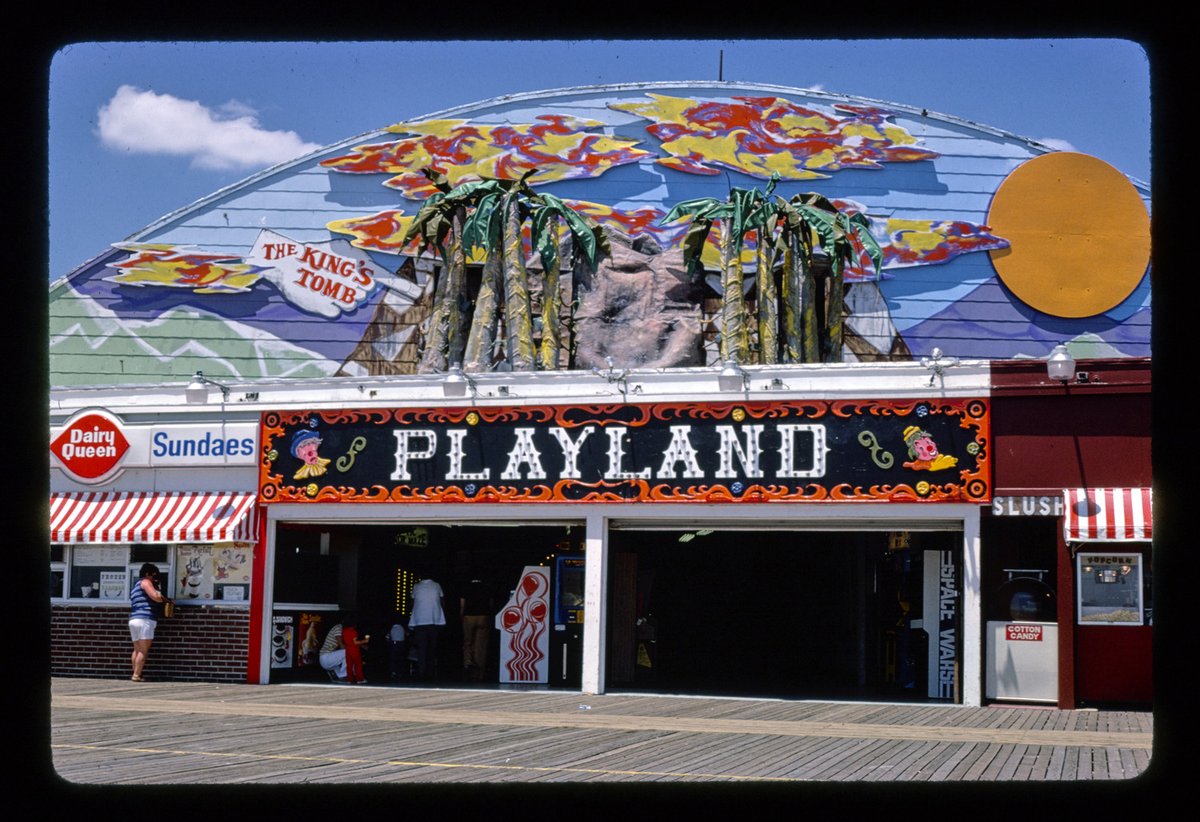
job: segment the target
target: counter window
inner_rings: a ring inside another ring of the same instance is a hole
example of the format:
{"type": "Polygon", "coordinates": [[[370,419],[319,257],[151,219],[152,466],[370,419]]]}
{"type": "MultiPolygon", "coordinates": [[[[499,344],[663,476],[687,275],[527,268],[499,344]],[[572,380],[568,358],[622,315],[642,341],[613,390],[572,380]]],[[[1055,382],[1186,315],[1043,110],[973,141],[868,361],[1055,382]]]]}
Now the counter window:
{"type": "Polygon", "coordinates": [[[148,561],[160,569],[160,584],[163,591],[179,602],[209,603],[214,602],[246,602],[249,598],[252,546],[245,543],[222,544],[51,545],[50,564],[50,595],[52,599],[84,599],[127,603],[130,589],[136,583],[141,566],[148,561]]]}
{"type": "Polygon", "coordinates": [[[66,548],[62,545],[50,545],[50,598],[55,599],[65,598],[68,594],[65,589],[67,576],[67,565],[65,559],[66,548]]]}
{"type": "Polygon", "coordinates": [[[1148,606],[1143,588],[1142,557],[1139,553],[1078,553],[1077,558],[1078,592],[1078,622],[1082,625],[1142,625],[1147,615],[1148,606]]]}

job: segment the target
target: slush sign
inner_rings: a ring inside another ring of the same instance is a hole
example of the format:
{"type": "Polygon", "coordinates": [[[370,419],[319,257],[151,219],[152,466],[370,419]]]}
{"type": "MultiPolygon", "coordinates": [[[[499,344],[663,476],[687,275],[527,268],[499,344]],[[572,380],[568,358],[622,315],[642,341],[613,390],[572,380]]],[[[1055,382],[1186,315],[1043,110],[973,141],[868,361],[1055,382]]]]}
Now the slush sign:
{"type": "Polygon", "coordinates": [[[100,410],[84,411],[71,419],[59,435],[51,442],[50,449],[63,469],[72,479],[85,484],[97,484],[110,480],[120,473],[122,461],[131,447],[122,430],[120,422],[115,416],[100,410]]]}

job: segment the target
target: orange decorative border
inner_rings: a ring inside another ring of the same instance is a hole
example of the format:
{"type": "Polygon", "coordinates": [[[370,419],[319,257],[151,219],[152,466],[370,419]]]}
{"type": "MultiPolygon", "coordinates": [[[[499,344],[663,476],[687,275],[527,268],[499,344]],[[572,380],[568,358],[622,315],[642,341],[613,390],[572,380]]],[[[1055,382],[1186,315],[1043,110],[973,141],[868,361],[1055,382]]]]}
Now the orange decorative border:
{"type": "Polygon", "coordinates": [[[374,410],[278,411],[263,413],[261,428],[259,499],[263,503],[564,503],[696,502],[705,503],[832,502],[989,502],[991,497],[990,462],[990,412],[987,400],[973,398],[932,400],[785,400],[765,402],[709,402],[546,406],[407,408],[374,410]],[[797,485],[750,484],[738,494],[722,483],[682,487],[640,479],[588,482],[569,479],[524,488],[487,484],[470,494],[459,484],[419,487],[409,485],[357,487],[286,484],[281,474],[271,472],[273,445],[292,426],[308,422],[314,417],[327,424],[350,423],[450,424],[530,421],[570,428],[615,424],[636,427],[653,420],[766,420],[777,418],[816,420],[829,416],[848,419],[856,416],[907,417],[923,407],[930,413],[959,417],[959,428],[974,431],[975,469],[960,471],[957,483],[919,482],[862,486],[843,482],[830,486],[809,482],[797,485]]]}

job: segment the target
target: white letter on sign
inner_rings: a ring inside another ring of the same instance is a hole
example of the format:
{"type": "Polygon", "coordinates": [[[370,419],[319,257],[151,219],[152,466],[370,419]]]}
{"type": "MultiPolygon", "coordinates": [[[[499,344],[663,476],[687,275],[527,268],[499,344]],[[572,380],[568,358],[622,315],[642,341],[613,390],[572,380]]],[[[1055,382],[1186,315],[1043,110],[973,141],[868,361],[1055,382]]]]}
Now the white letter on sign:
{"type": "Polygon", "coordinates": [[[408,461],[414,459],[419,460],[432,459],[434,455],[437,441],[436,433],[431,430],[415,429],[395,430],[394,433],[397,443],[395,456],[396,460],[396,468],[390,478],[394,480],[411,480],[412,478],[408,471],[408,461]],[[427,440],[428,448],[421,450],[411,450],[410,445],[410,439],[423,438],[427,440]]]}

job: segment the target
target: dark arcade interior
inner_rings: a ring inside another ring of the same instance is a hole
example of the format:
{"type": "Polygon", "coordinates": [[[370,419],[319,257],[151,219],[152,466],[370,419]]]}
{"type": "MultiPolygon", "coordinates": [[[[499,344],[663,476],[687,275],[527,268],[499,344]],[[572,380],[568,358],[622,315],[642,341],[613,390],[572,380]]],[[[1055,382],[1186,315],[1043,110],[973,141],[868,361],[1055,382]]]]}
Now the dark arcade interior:
{"type": "MultiPolygon", "coordinates": [[[[925,634],[906,625],[921,614],[922,549],[953,549],[962,544],[958,532],[913,533],[911,549],[890,551],[888,533],[875,531],[613,530],[609,537],[608,622],[605,668],[605,690],[752,697],[921,701],[925,700],[925,634]]],[[[576,606],[583,576],[568,581],[560,557],[579,567],[583,558],[584,525],[476,524],[278,525],[274,600],[277,613],[285,603],[323,604],[327,629],[339,615],[356,615],[360,633],[373,637],[363,658],[370,685],[576,689],[580,688],[582,627],[554,597],[560,582],[572,590],[576,606]],[[469,680],[463,666],[459,598],[467,583],[478,578],[487,587],[495,613],[504,608],[526,564],[551,567],[550,676],[546,686],[498,684],[499,631],[492,631],[483,683],[469,680]],[[417,578],[428,575],[445,591],[446,626],[439,632],[436,675],[430,680],[418,679],[410,669],[388,677],[387,628],[407,611],[406,591],[417,578]]],[[[319,666],[271,670],[272,681],[329,681],[319,666]]]]}

